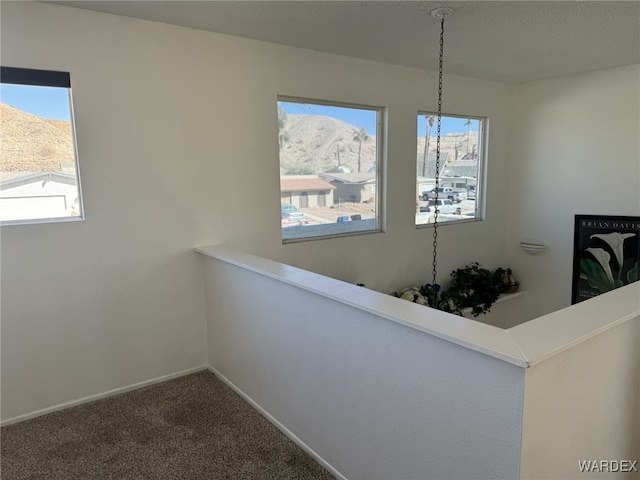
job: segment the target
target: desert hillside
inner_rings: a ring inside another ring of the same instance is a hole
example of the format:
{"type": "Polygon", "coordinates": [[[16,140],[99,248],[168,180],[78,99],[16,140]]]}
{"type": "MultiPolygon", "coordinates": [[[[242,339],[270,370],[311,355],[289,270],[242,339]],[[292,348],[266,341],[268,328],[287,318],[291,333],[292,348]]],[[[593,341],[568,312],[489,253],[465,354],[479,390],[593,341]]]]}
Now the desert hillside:
{"type": "Polygon", "coordinates": [[[74,160],[73,147],[70,122],[45,119],[17,109],[6,104],[0,102],[0,172],[20,172],[61,171],[63,164],[73,164],[74,160]]]}
{"type": "MultiPolygon", "coordinates": [[[[287,115],[283,130],[280,153],[282,174],[308,174],[329,171],[339,166],[347,167],[351,172],[357,172],[359,142],[354,139],[354,133],[358,131],[359,127],[331,117],[297,114],[287,115]]],[[[443,135],[441,139],[441,151],[450,153],[453,159],[460,159],[468,153],[477,151],[478,145],[477,132],[461,132],[443,135]]],[[[375,158],[376,138],[372,135],[362,143],[361,162],[360,172],[367,172],[374,166],[375,158]]],[[[417,156],[421,158],[424,152],[425,138],[422,136],[417,139],[417,156]]],[[[434,130],[429,145],[429,151],[436,152],[436,139],[434,130]]]]}
{"type": "MultiPolygon", "coordinates": [[[[354,135],[360,128],[332,117],[298,114],[287,115],[283,130],[284,134],[281,139],[281,148],[280,153],[282,174],[309,174],[329,171],[339,166],[347,167],[351,172],[358,172],[358,158],[359,142],[354,139],[354,135]]],[[[368,140],[362,141],[360,172],[368,172],[375,164],[376,136],[369,136],[368,140]]]]}
{"type": "MultiPolygon", "coordinates": [[[[346,167],[352,172],[358,172],[358,154],[360,143],[353,138],[359,127],[331,117],[299,114],[291,114],[286,117],[280,140],[281,174],[312,174],[330,171],[339,166],[346,167]]],[[[73,165],[74,159],[70,122],[45,119],[20,110],[0,102],[0,172],[62,171],[62,165],[73,165]]],[[[468,137],[466,131],[442,136],[441,146],[442,152],[450,152],[455,159],[456,146],[460,158],[473,148],[478,142],[474,132],[468,137]]],[[[360,172],[369,172],[375,165],[376,137],[372,135],[362,141],[360,157],[360,172]]],[[[423,155],[425,140],[424,136],[417,138],[417,156],[423,155]]],[[[436,150],[436,139],[432,136],[429,147],[430,152],[436,150]]]]}
{"type": "MultiPolygon", "coordinates": [[[[441,140],[441,152],[448,152],[454,160],[460,159],[468,153],[477,152],[478,146],[477,132],[471,131],[468,136],[467,132],[453,133],[442,135],[441,140]],[[456,158],[456,149],[458,153],[456,158]]],[[[417,140],[417,155],[424,155],[425,136],[420,136],[417,140]]],[[[429,143],[429,152],[436,152],[436,145],[435,128],[429,143]]]]}

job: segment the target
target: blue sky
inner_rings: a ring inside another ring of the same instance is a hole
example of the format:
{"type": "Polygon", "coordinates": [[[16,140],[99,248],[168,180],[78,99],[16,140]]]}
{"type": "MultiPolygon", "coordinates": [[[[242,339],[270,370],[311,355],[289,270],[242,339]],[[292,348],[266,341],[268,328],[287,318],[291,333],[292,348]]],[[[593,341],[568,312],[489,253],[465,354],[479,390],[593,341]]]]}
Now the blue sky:
{"type": "Polygon", "coordinates": [[[43,118],[70,121],[69,95],[67,88],[33,86],[6,84],[0,84],[0,101],[13,107],[43,118]]]}
{"type": "MultiPolygon", "coordinates": [[[[69,121],[70,117],[68,90],[64,88],[1,84],[0,89],[0,97],[1,101],[14,107],[32,114],[45,118],[69,121]]],[[[303,114],[327,116],[339,119],[358,128],[364,127],[369,135],[376,135],[376,111],[370,110],[289,102],[279,102],[288,114],[303,114]]],[[[442,134],[461,132],[466,132],[465,118],[449,117],[443,117],[442,128],[442,134]]],[[[421,136],[425,134],[425,120],[424,115],[419,115],[417,135],[421,136]]],[[[478,123],[474,119],[471,129],[477,129],[478,123]]],[[[432,134],[435,135],[435,126],[432,134]]]]}
{"type": "MultiPolygon", "coordinates": [[[[443,135],[451,133],[466,133],[468,127],[464,125],[467,121],[467,118],[443,116],[441,126],[441,134],[443,135]]],[[[424,114],[420,114],[418,117],[418,123],[417,132],[418,136],[424,136],[426,132],[426,122],[424,114]]],[[[478,120],[472,119],[472,123],[469,130],[473,131],[478,129],[478,120]]],[[[435,120],[432,132],[432,136],[435,137],[437,129],[437,119],[435,120]]]]}
{"type": "MultiPolygon", "coordinates": [[[[369,135],[376,135],[376,112],[374,111],[342,107],[320,105],[291,102],[279,102],[287,114],[302,114],[328,116],[342,120],[359,128],[364,127],[369,135]]],[[[442,134],[455,133],[467,133],[467,126],[464,125],[467,120],[466,118],[450,117],[443,117],[441,132],[442,134]]],[[[424,115],[418,115],[418,127],[417,134],[424,137],[426,123],[424,115]]],[[[474,120],[471,126],[472,131],[478,128],[478,121],[474,120]]],[[[436,130],[435,124],[432,135],[435,136],[436,130]]]]}
{"type": "Polygon", "coordinates": [[[369,135],[376,135],[376,130],[377,112],[373,110],[366,110],[343,107],[329,106],[288,102],[279,102],[282,106],[285,112],[289,114],[301,114],[325,116],[339,119],[358,128],[364,127],[369,135]]]}

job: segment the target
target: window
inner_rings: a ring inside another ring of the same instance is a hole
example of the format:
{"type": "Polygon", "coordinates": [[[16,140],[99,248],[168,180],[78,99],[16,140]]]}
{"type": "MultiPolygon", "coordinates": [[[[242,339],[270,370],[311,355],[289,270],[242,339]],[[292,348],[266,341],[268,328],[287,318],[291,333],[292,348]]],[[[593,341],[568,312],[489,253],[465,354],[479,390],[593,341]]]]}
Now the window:
{"type": "Polygon", "coordinates": [[[83,213],[76,153],[69,73],[8,67],[2,67],[0,73],[0,106],[1,110],[0,147],[0,221],[3,225],[12,224],[81,220],[83,213]]]}
{"type": "MultiPolygon", "coordinates": [[[[438,222],[451,222],[480,219],[479,200],[477,193],[481,191],[481,176],[483,161],[485,118],[451,115],[443,115],[441,121],[441,133],[438,190],[438,222]]],[[[433,223],[436,206],[434,201],[436,196],[436,159],[437,113],[419,112],[417,120],[417,173],[416,196],[416,225],[424,225],[433,223]]]]}
{"type": "Polygon", "coordinates": [[[379,187],[380,171],[381,108],[379,108],[280,98],[277,103],[279,131],[278,135],[280,167],[282,237],[284,241],[377,231],[381,231],[379,187]]]}

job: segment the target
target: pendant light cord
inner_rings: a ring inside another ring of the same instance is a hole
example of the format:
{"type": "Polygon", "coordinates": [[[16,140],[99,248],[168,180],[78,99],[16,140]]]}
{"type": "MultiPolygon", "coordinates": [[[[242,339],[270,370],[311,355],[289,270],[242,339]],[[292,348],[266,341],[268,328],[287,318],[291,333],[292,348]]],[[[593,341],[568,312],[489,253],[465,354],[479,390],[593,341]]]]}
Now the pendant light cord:
{"type": "Polygon", "coordinates": [[[437,252],[438,222],[439,206],[438,204],[439,192],[440,163],[441,143],[442,100],[443,66],[444,38],[444,15],[440,19],[441,23],[440,34],[439,66],[438,89],[437,131],[436,153],[435,174],[434,214],[433,247],[432,276],[433,274],[432,284],[435,288],[437,284],[437,252]]]}

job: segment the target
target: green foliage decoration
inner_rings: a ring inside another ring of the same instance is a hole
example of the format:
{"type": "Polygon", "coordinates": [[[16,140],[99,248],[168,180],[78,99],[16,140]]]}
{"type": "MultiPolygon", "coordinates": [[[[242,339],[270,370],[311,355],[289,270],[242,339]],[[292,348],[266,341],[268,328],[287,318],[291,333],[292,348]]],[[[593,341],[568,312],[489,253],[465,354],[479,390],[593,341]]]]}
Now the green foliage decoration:
{"type": "Polygon", "coordinates": [[[475,317],[488,313],[502,293],[513,292],[519,287],[519,283],[514,277],[510,268],[498,268],[494,270],[489,270],[476,262],[451,272],[451,280],[447,287],[443,289],[438,285],[427,284],[408,288],[400,292],[393,292],[392,295],[416,303],[432,307],[450,313],[463,316],[468,312],[475,317]]]}

